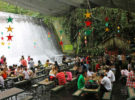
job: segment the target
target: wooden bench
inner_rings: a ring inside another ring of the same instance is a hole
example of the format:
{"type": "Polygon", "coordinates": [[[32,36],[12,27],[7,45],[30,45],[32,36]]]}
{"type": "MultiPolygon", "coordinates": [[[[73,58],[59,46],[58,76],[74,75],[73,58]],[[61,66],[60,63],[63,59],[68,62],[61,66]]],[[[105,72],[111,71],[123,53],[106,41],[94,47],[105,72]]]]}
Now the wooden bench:
{"type": "Polygon", "coordinates": [[[83,91],[81,89],[76,91],[72,94],[72,96],[77,97],[79,97],[81,95],[83,91]]]}
{"type": "Polygon", "coordinates": [[[60,86],[57,86],[51,89],[52,92],[57,92],[63,89],[65,87],[62,85],[58,85],[60,86]]]}
{"type": "Polygon", "coordinates": [[[20,100],[33,100],[33,97],[31,96],[27,96],[24,98],[20,100]]]}
{"type": "Polygon", "coordinates": [[[111,100],[111,92],[105,92],[105,94],[103,96],[103,100],[111,100]]]}

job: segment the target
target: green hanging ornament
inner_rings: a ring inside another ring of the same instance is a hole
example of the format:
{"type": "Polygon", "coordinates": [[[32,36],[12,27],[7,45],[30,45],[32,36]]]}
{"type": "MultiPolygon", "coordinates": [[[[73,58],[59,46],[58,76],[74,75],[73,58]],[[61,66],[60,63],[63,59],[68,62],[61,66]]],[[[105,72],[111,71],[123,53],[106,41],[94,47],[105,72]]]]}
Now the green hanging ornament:
{"type": "Polygon", "coordinates": [[[10,49],[10,46],[8,46],[8,49],[10,49]]]}
{"type": "Polygon", "coordinates": [[[62,30],[59,31],[61,35],[63,32],[62,30]]]}
{"type": "Polygon", "coordinates": [[[105,25],[107,28],[109,25],[109,23],[107,21],[105,25]]]}
{"type": "Polygon", "coordinates": [[[89,29],[85,31],[85,35],[90,35],[92,31],[93,30],[89,30],[89,29]]]}
{"type": "Polygon", "coordinates": [[[11,22],[11,24],[13,20],[14,19],[9,16],[9,18],[7,18],[8,23],[11,22]]]}

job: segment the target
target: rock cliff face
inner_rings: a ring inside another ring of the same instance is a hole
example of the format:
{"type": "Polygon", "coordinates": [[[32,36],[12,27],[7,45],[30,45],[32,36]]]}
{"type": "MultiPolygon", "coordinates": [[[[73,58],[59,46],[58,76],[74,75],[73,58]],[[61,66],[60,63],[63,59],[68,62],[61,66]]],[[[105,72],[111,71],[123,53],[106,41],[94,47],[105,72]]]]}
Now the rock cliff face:
{"type": "MultiPolygon", "coordinates": [[[[69,11],[73,7],[80,7],[81,4],[85,4],[87,3],[87,0],[3,0],[4,1],[8,2],[12,4],[17,5],[24,8],[32,10],[37,11],[46,15],[59,15],[64,14],[69,11]]],[[[91,3],[101,6],[103,6],[117,8],[121,8],[127,10],[129,10],[135,12],[135,0],[88,0],[88,1],[93,2],[91,3]]]]}
{"type": "Polygon", "coordinates": [[[105,6],[109,7],[120,8],[127,10],[129,10],[135,12],[135,0],[90,0],[91,2],[101,6],[105,6]]]}
{"type": "Polygon", "coordinates": [[[46,15],[58,15],[66,13],[68,10],[69,12],[72,7],[78,7],[85,2],[83,1],[85,0],[2,0],[12,4],[17,5],[24,8],[32,10],[37,11],[46,15]]]}

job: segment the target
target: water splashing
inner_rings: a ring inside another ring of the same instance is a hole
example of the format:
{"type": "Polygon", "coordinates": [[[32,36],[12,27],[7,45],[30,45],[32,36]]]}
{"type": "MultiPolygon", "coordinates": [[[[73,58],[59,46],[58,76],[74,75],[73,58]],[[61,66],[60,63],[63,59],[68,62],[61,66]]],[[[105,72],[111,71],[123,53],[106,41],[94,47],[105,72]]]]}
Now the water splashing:
{"type": "MultiPolygon", "coordinates": [[[[47,27],[44,27],[43,23],[41,20],[26,16],[25,16],[14,14],[2,12],[0,12],[0,33],[3,32],[4,41],[5,45],[3,47],[1,44],[2,40],[0,40],[0,56],[3,55],[4,55],[7,57],[7,61],[8,65],[15,64],[19,64],[19,62],[21,55],[24,55],[26,59],[29,54],[33,59],[34,57],[34,61],[41,60],[43,64],[47,58],[48,59],[55,57],[56,55],[60,55],[62,54],[59,49],[57,43],[56,38],[55,40],[55,36],[52,32],[51,34],[51,38],[52,39],[48,40],[48,33],[49,31],[47,27]],[[9,33],[13,36],[12,40],[10,43],[10,49],[8,49],[8,44],[7,37],[5,37],[9,35],[9,33]],[[6,26],[7,28],[9,25],[14,28],[13,31],[14,32],[7,32],[6,26]],[[13,18],[13,23],[7,23],[7,20],[6,20],[9,16],[13,18]],[[35,42],[37,43],[34,44],[34,42],[35,42]],[[34,46],[35,45],[35,48],[34,46]]],[[[0,39],[2,36],[2,34],[0,34],[0,39]]]]}

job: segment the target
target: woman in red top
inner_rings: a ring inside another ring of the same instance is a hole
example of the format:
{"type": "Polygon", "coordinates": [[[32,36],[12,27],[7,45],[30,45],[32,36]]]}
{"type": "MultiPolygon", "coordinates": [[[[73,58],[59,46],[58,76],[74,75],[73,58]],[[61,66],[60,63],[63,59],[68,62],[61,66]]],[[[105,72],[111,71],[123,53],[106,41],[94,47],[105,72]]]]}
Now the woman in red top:
{"type": "Polygon", "coordinates": [[[2,76],[4,80],[6,79],[8,75],[6,71],[7,71],[5,67],[2,72],[2,76]]]}

